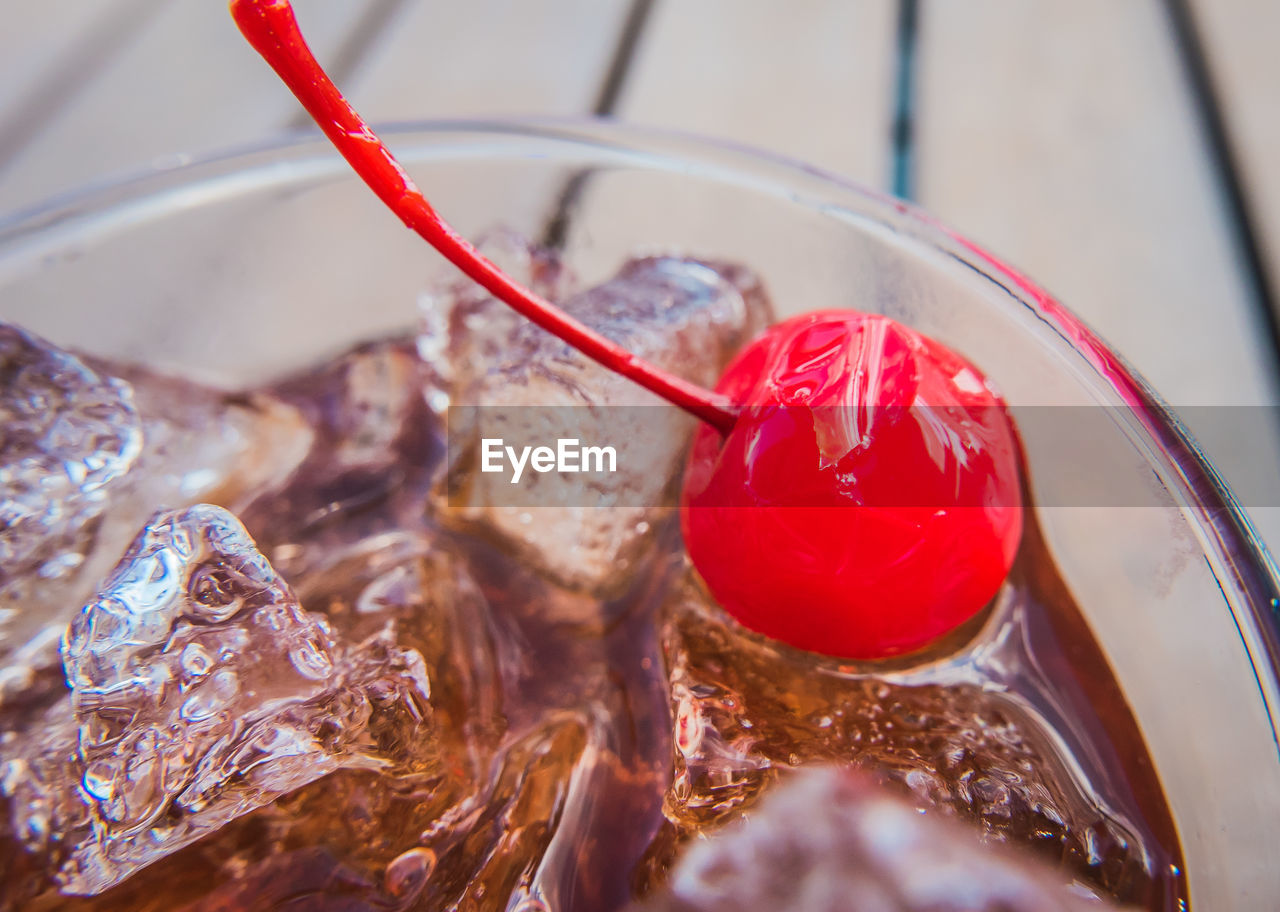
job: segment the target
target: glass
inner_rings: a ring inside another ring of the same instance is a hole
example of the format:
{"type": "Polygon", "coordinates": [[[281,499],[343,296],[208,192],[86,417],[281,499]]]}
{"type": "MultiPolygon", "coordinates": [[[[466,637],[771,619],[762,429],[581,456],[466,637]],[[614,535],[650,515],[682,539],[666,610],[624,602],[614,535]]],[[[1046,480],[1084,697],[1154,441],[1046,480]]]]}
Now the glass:
{"type": "MultiPolygon", "coordinates": [[[[560,236],[566,261],[586,283],[606,277],[628,254],[661,248],[746,263],[761,274],[781,314],[843,306],[889,314],[952,346],[986,371],[1013,407],[1104,406],[1125,455],[1112,467],[1117,485],[1155,485],[1168,507],[1073,505],[1039,494],[1052,486],[1055,460],[1043,440],[1026,440],[1033,495],[1048,544],[1127,695],[1164,785],[1180,836],[1195,906],[1218,910],[1256,908],[1257,897],[1280,895],[1280,870],[1271,859],[1280,819],[1280,759],[1276,733],[1280,644],[1276,570],[1230,494],[1179,422],[1123,361],[1058,303],[980,250],[903,203],[797,164],[684,136],[599,124],[542,121],[435,123],[386,130],[387,140],[442,213],[467,235],[504,223],[533,237],[560,236]]],[[[152,174],[70,197],[0,223],[0,315],[66,346],[238,386],[266,380],[336,353],[355,341],[411,326],[424,280],[441,266],[435,254],[390,216],[323,141],[302,140],[152,174]]]]}

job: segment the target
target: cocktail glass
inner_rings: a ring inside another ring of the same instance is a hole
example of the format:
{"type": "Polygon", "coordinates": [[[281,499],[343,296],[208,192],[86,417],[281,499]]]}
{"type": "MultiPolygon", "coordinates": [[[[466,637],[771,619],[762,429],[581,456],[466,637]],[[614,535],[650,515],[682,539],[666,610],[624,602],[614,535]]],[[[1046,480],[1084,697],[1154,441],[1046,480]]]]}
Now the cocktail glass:
{"type": "MultiPolygon", "coordinates": [[[[435,122],[390,128],[383,135],[442,213],[467,235],[501,224],[556,243],[585,284],[606,277],[628,254],[666,250],[747,263],[762,276],[781,315],[819,308],[848,307],[890,314],[964,353],[997,383],[1014,410],[1094,409],[1114,436],[1113,458],[1091,467],[1108,475],[1105,484],[1074,500],[1058,486],[1064,465],[1052,442],[1026,435],[1029,484],[1051,553],[1124,688],[1163,784],[1182,844],[1194,906],[1214,910],[1251,909],[1280,893],[1280,869],[1271,857],[1280,827],[1280,633],[1277,571],[1229,492],[1175,416],[1117,354],[1047,294],[970,243],[903,203],[795,163],[686,136],[587,122],[435,122]],[[1150,496],[1116,499],[1105,492],[1134,490],[1150,496]]],[[[325,142],[305,138],[136,177],[59,199],[0,223],[0,315],[67,347],[171,370],[231,386],[260,383],[317,361],[360,340],[413,326],[424,280],[443,268],[436,255],[387,214],[325,142]]]]}

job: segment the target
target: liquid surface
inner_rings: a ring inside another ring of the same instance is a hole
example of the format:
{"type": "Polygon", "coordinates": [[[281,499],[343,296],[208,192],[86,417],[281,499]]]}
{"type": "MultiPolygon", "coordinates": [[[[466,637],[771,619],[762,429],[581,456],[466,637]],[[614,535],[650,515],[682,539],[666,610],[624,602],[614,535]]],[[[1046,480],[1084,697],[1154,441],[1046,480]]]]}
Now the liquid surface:
{"type": "MultiPolygon", "coordinates": [[[[444,404],[644,405],[644,397],[464,284],[438,286],[418,336],[369,344],[265,391],[232,395],[59,351],[41,340],[5,329],[3,409],[25,437],[6,437],[3,468],[44,501],[4,528],[7,575],[0,590],[0,786],[0,909],[432,909],[609,910],[660,887],[685,843],[736,821],[795,766],[825,761],[862,768],[930,814],[971,822],[987,840],[1028,846],[1085,888],[1151,909],[1175,909],[1186,892],[1176,835],[1140,735],[1104,660],[1031,523],[1008,584],[982,619],[928,653],[878,665],[843,664],[783,647],[743,630],[713,604],[686,565],[670,506],[676,487],[690,426],[676,422],[645,455],[648,471],[612,482],[650,492],[610,511],[576,505],[524,511],[476,480],[473,451],[445,443],[444,404]],[[57,407],[36,409],[33,375],[57,407]]],[[[708,384],[735,350],[771,318],[762,289],[744,268],[667,257],[631,261],[611,283],[578,293],[560,265],[507,235],[489,241],[489,256],[574,315],[661,366],[708,384]]]]}

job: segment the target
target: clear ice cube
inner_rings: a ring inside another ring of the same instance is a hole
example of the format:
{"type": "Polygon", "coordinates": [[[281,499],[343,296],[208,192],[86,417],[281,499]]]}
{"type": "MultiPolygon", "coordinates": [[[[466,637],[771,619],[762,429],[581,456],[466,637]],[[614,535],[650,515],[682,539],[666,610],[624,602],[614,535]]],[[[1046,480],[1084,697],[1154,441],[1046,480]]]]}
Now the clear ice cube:
{"type": "Polygon", "coordinates": [[[394,763],[377,742],[411,739],[427,711],[430,687],[422,655],[393,643],[384,631],[356,644],[338,642],[324,618],[305,611],[232,514],[215,506],[199,505],[185,510],[158,514],[143,530],[97,596],[72,622],[61,651],[70,696],[46,712],[46,725],[5,741],[4,791],[12,800],[13,826],[29,850],[48,852],[57,870],[56,880],[69,893],[93,894],[274,799],[340,768],[381,769],[394,763]],[[379,714],[401,719],[395,736],[374,738],[379,714]]]}
{"type": "Polygon", "coordinates": [[[228,392],[135,366],[90,359],[92,364],[129,384],[143,425],[144,448],[130,476],[126,506],[145,511],[134,528],[157,508],[173,509],[208,501],[235,511],[249,499],[280,484],[295,469],[312,444],[313,432],[296,408],[269,392],[228,392]]]}
{"type": "Polygon", "coordinates": [[[107,504],[108,489],[133,466],[142,449],[142,424],[128,384],[97,372],[76,357],[16,327],[0,324],[0,521],[0,644],[5,638],[3,627],[19,609],[29,579],[56,580],[70,575],[83,563],[86,543],[107,504]]]}
{"type": "Polygon", "coordinates": [[[426,489],[442,460],[443,444],[440,419],[428,408],[423,396],[427,385],[426,366],[417,356],[410,338],[364,344],[316,370],[291,377],[276,385],[272,394],[301,413],[311,429],[311,446],[284,487],[267,491],[239,513],[277,569],[291,579],[304,580],[313,569],[332,562],[341,550],[383,534],[420,526],[426,508],[426,489]]]}
{"type": "MultiPolygon", "coordinates": [[[[511,353],[507,343],[528,320],[489,295],[484,288],[451,268],[430,280],[418,303],[421,317],[416,343],[418,354],[429,372],[432,404],[437,412],[444,412],[452,395],[471,383],[487,366],[508,363],[511,353]]],[[[537,247],[516,231],[503,227],[488,232],[476,241],[475,248],[517,282],[549,301],[558,302],[570,296],[576,287],[576,278],[553,252],[537,247]]]]}
{"type": "MultiPolygon", "coordinates": [[[[425,333],[429,351],[443,353],[455,368],[447,387],[450,412],[450,517],[517,548],[560,583],[602,595],[615,595],[625,587],[650,544],[665,508],[671,505],[694,420],[635,384],[593,362],[562,341],[525,320],[512,320],[504,304],[464,296],[451,305],[465,316],[447,318],[447,341],[441,343],[438,331],[425,333]],[[540,478],[529,472],[523,481],[530,493],[513,496],[510,475],[478,473],[480,439],[500,434],[504,439],[554,447],[560,438],[616,449],[616,473],[540,478]]],[[[627,261],[612,279],[559,301],[562,310],[651,363],[703,386],[713,386],[729,357],[770,320],[770,307],[758,279],[743,267],[672,256],[658,256],[627,261]]]]}

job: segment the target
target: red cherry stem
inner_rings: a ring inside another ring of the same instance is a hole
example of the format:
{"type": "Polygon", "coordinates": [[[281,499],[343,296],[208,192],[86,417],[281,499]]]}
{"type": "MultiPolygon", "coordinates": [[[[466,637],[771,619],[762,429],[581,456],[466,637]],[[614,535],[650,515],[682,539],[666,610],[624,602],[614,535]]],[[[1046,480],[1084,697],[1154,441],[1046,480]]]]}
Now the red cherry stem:
{"type": "Polygon", "coordinates": [[[631,380],[727,434],[736,422],[736,411],[722,397],[657,368],[564,313],[548,301],[521,286],[481,254],[438,215],[384,144],[341,94],[313,56],[300,31],[289,0],[231,0],[230,12],[244,36],[281,78],[343,156],[381,200],[404,222],[465,274],[521,314],[607,368],[631,380]]]}

